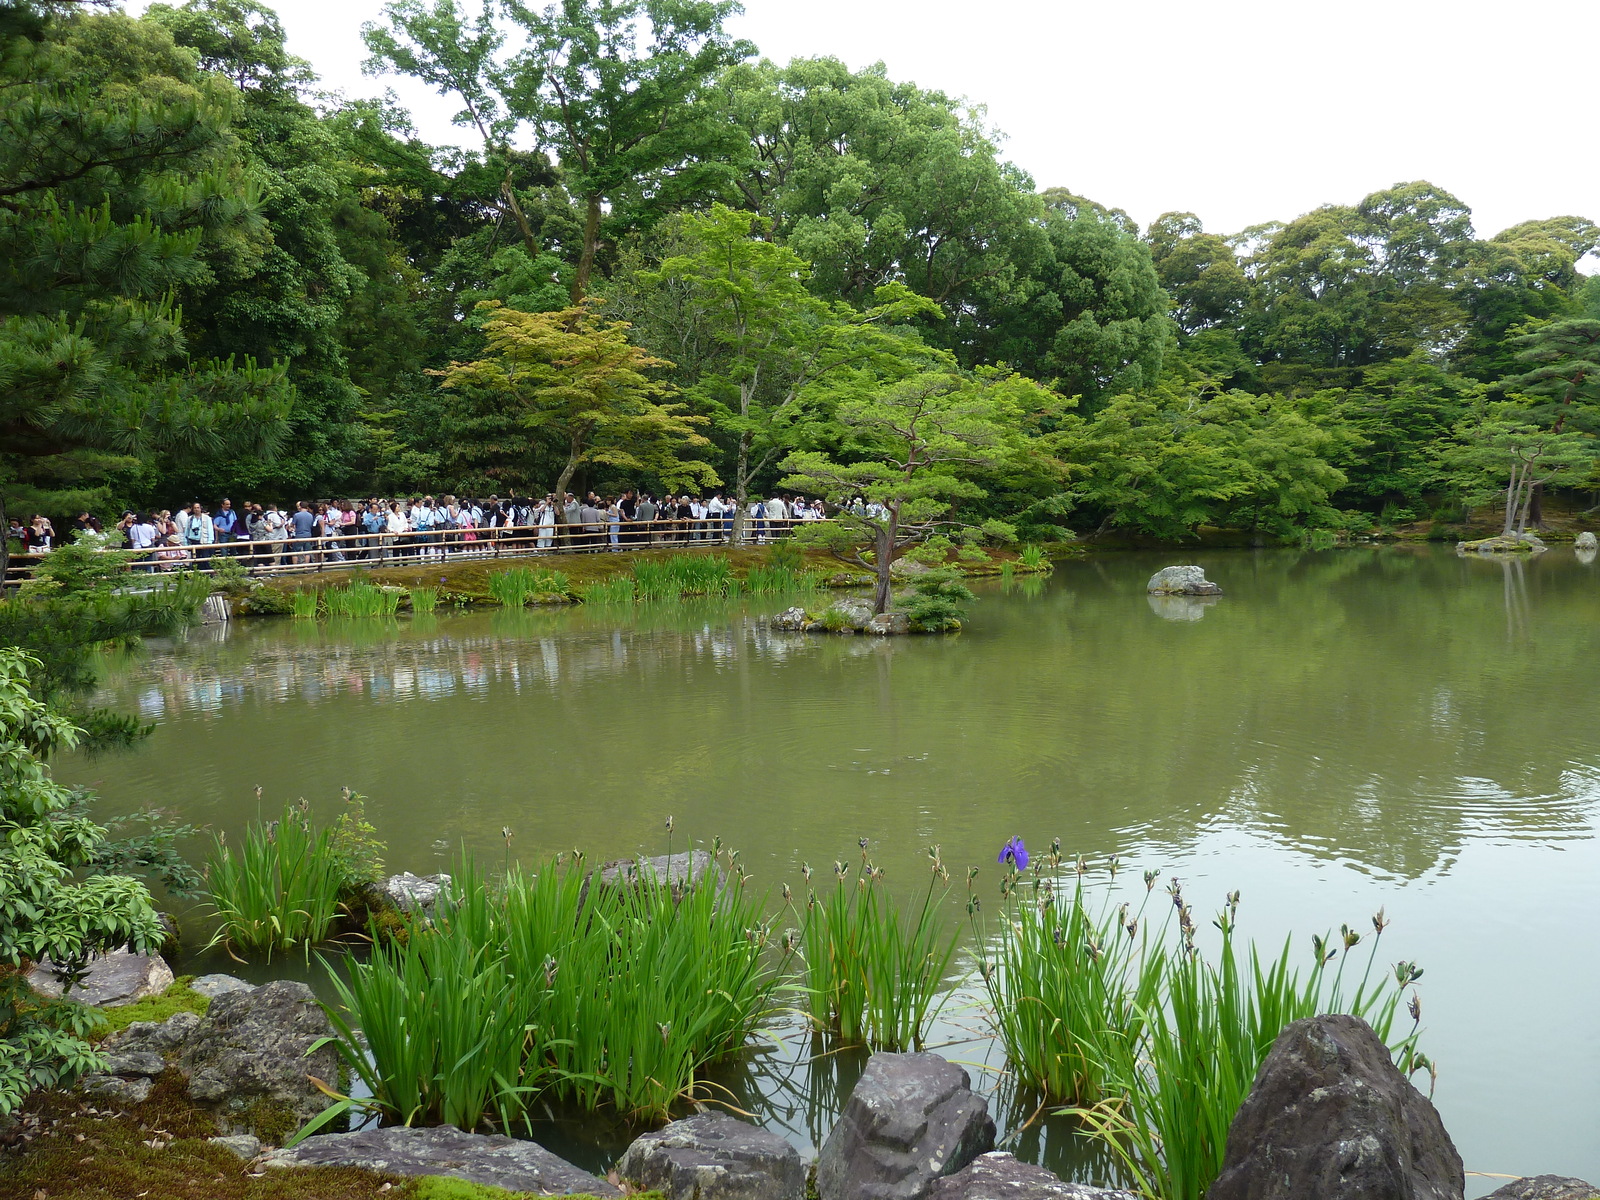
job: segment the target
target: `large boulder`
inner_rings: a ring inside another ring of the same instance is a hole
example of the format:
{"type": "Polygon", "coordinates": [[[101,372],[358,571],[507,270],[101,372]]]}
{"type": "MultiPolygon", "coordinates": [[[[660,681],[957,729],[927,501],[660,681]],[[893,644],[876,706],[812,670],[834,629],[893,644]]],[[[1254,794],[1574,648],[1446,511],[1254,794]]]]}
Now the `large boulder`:
{"type": "Polygon", "coordinates": [[[770,623],[773,630],[784,632],[804,632],[810,623],[810,619],[804,607],[795,606],[787,609],[773,617],[770,623]]]}
{"type": "Polygon", "coordinates": [[[1581,551],[1594,551],[1600,548],[1600,541],[1594,532],[1585,531],[1578,534],[1574,543],[1575,549],[1581,551]]]}
{"type": "Polygon", "coordinates": [[[617,859],[603,864],[594,879],[602,889],[634,889],[647,880],[668,886],[677,900],[710,877],[719,891],[725,886],[725,877],[709,851],[696,849],[658,856],[617,859]]]}
{"type": "Polygon", "coordinates": [[[1223,1168],[1206,1197],[1210,1200],[1463,1200],[1465,1181],[1462,1162],[1434,1106],[1396,1069],[1384,1044],[1364,1021],[1345,1014],[1297,1020],[1284,1028],[1259,1068],[1250,1092],[1230,1125],[1223,1168]]]}
{"type": "Polygon", "coordinates": [[[1213,596],[1221,594],[1222,588],[1206,578],[1203,568],[1195,565],[1178,565],[1163,568],[1152,576],[1147,585],[1147,593],[1157,595],[1213,596]]]}
{"type": "Polygon", "coordinates": [[[419,876],[409,872],[403,872],[367,886],[368,900],[372,907],[393,909],[406,914],[429,914],[441,897],[447,893],[451,884],[451,876],[443,873],[419,876]]]}
{"type": "Polygon", "coordinates": [[[928,1194],[928,1200],[1072,1200],[1139,1200],[1133,1193],[1061,1180],[1045,1168],[1020,1162],[1009,1153],[991,1152],[979,1156],[968,1166],[955,1174],[936,1180],[928,1194]]]}
{"type": "Polygon", "coordinates": [[[219,973],[213,973],[200,976],[191,981],[189,985],[190,990],[209,999],[230,992],[250,990],[254,985],[231,975],[219,973]]]}
{"type": "Polygon", "coordinates": [[[329,1101],[311,1079],[334,1083],[340,1059],[331,1044],[310,1052],[314,1044],[335,1034],[331,1023],[309,987],[301,982],[281,980],[248,990],[218,994],[176,1058],[178,1066],[188,1078],[189,1099],[215,1113],[225,1133],[252,1133],[272,1141],[324,1111],[329,1101]]]}
{"type": "Polygon", "coordinates": [[[539,1195],[586,1195],[615,1198],[623,1194],[615,1186],[566,1162],[535,1143],[502,1136],[467,1133],[451,1126],[420,1128],[396,1126],[308,1137],[292,1148],[269,1151],[256,1160],[259,1167],[352,1167],[401,1176],[445,1176],[483,1185],[539,1195]]]}
{"type": "Polygon", "coordinates": [[[891,611],[873,616],[867,623],[864,631],[869,634],[880,636],[908,635],[911,631],[910,618],[903,612],[891,611]]]}
{"type": "Polygon", "coordinates": [[[848,630],[858,632],[865,630],[875,614],[873,605],[870,601],[859,598],[842,598],[831,604],[817,624],[830,631],[841,631],[848,630]]]}
{"type": "Polygon", "coordinates": [[[635,1139],[616,1166],[616,1174],[644,1190],[661,1192],[670,1200],[803,1200],[806,1176],[797,1150],[781,1137],[724,1113],[703,1113],[668,1125],[635,1139]]]}
{"type": "Polygon", "coordinates": [[[1537,535],[1530,533],[1509,533],[1472,541],[1458,541],[1456,548],[1459,553],[1493,554],[1502,553],[1543,553],[1548,547],[1537,535]]]}
{"type": "Polygon", "coordinates": [[[817,1160],[816,1187],[821,1200],[924,1200],[936,1179],[957,1172],[994,1146],[995,1125],[984,1100],[972,1092],[967,1072],[936,1054],[873,1054],[817,1160]]]}
{"type": "Polygon", "coordinates": [[[1600,1189],[1579,1179],[1549,1175],[1541,1175],[1519,1179],[1502,1187],[1489,1195],[1485,1200],[1600,1200],[1600,1189]]]}
{"type": "MultiPolygon", "coordinates": [[[[158,955],[136,954],[124,948],[95,956],[89,961],[84,977],[70,988],[69,998],[95,1007],[109,1007],[131,1003],[161,993],[174,982],[174,975],[165,960],[158,955]]],[[[57,975],[58,967],[47,959],[35,966],[28,976],[29,984],[41,995],[59,999],[66,985],[57,975]]]]}

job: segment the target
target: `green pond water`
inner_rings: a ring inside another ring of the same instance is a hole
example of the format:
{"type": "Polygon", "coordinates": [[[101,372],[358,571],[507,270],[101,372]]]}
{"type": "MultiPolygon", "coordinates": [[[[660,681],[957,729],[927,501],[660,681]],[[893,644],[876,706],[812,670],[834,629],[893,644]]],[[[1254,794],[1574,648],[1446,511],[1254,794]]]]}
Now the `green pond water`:
{"type": "MultiPolygon", "coordinates": [[[[955,638],[878,640],[774,634],[764,626],[774,600],[615,609],[445,614],[401,623],[263,620],[203,631],[108,663],[101,701],[142,713],[157,729],[135,752],[62,762],[60,777],[100,788],[104,815],[156,805],[233,835],[256,813],[255,786],[273,803],[305,796],[331,816],[342,785],[366,794],[392,870],[441,871],[462,844],[492,865],[504,859],[503,825],[524,861],[579,846],[595,859],[666,851],[665,816],[685,835],[737,845],[759,888],[799,885],[799,864],[859,858],[858,837],[907,895],[925,885],[928,845],[939,844],[954,875],[980,864],[979,894],[998,900],[996,854],[1007,836],[1124,866],[1116,886],[1143,892],[1143,868],[1181,877],[1201,925],[1236,887],[1244,931],[1274,947],[1291,931],[1309,964],[1309,935],[1388,912],[1379,962],[1420,961],[1425,1049],[1440,1065],[1436,1100],[1471,1172],[1600,1174],[1600,568],[1562,547],[1528,563],[1464,560],[1441,548],[1395,547],[1308,553],[1279,550],[1127,554],[1061,565],[1047,582],[985,589],[966,632],[955,638]],[[1157,567],[1196,561],[1227,591],[1218,601],[1152,600],[1143,585],[1157,567]]],[[[743,1104],[805,1147],[825,1133],[860,1060],[843,1054],[812,1063],[809,1043],[790,1026],[782,1045],[721,1076],[743,1104]]],[[[947,1009],[934,1039],[972,1068],[999,1065],[967,989],[947,1009]]],[[[1062,1122],[1043,1120],[1016,1137],[1018,1153],[1080,1177],[1095,1170],[1062,1122]]],[[[994,1096],[1003,1129],[1025,1122],[1000,1086],[994,1096]]],[[[582,1158],[584,1137],[555,1131],[550,1142],[582,1158]]],[[[1494,1180],[1469,1178],[1469,1196],[1491,1191],[1494,1180]]],[[[240,969],[194,955],[189,968],[240,969]]]]}

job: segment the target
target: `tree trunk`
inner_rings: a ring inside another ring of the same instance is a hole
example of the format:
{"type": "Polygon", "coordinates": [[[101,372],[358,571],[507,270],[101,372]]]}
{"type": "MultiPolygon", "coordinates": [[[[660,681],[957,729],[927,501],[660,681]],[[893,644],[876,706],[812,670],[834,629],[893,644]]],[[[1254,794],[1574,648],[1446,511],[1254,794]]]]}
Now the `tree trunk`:
{"type": "Polygon", "coordinates": [[[1542,482],[1535,482],[1530,489],[1528,507],[1528,514],[1524,524],[1530,524],[1535,528],[1545,528],[1542,516],[1542,482]]]}
{"type": "Polygon", "coordinates": [[[3,497],[0,497],[0,597],[4,597],[9,563],[9,526],[3,497]]]}
{"type": "Polygon", "coordinates": [[[886,525],[879,529],[875,554],[876,579],[874,601],[874,614],[880,615],[886,612],[892,598],[892,570],[896,543],[898,539],[898,504],[890,507],[886,525]]]}
{"type": "Polygon", "coordinates": [[[749,461],[751,441],[751,433],[747,430],[741,433],[737,454],[734,493],[735,510],[731,528],[730,545],[737,545],[743,542],[746,519],[746,512],[749,488],[749,461]]]}
{"type": "Polygon", "coordinates": [[[1513,533],[1515,516],[1521,487],[1521,465],[1513,461],[1512,470],[1506,493],[1506,499],[1504,507],[1502,535],[1509,536],[1513,533]]]}
{"type": "Polygon", "coordinates": [[[512,214],[514,220],[518,226],[531,262],[538,258],[540,248],[525,214],[514,193],[511,171],[508,165],[501,187],[502,194],[512,214]]]}
{"type": "Polygon", "coordinates": [[[571,301],[573,305],[579,304],[586,294],[595,259],[601,214],[601,196],[597,193],[590,193],[586,198],[586,210],[582,251],[571,291],[571,301]]]}

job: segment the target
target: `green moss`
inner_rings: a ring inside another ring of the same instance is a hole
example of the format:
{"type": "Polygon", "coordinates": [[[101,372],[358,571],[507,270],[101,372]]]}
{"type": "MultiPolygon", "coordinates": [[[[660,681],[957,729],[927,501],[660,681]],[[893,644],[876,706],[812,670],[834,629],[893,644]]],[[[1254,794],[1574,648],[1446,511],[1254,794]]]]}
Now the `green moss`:
{"type": "Polygon", "coordinates": [[[177,979],[162,993],[128,1004],[101,1010],[107,1022],[95,1035],[99,1040],[136,1022],[162,1023],[179,1012],[192,1012],[203,1017],[207,1011],[211,1000],[192,991],[189,986],[195,977],[185,976],[177,979]]]}
{"type": "MultiPolygon", "coordinates": [[[[404,1193],[411,1200],[507,1200],[512,1197],[532,1199],[536,1193],[516,1192],[442,1176],[430,1176],[416,1179],[404,1193]]],[[[660,1193],[632,1193],[630,1200],[664,1200],[660,1193]]],[[[590,1197],[574,1195],[564,1200],[594,1200],[590,1197]]]]}
{"type": "Polygon", "coordinates": [[[235,1114],[234,1119],[262,1141],[271,1145],[280,1145],[299,1128],[302,1122],[286,1107],[263,1098],[258,1098],[235,1114]]]}

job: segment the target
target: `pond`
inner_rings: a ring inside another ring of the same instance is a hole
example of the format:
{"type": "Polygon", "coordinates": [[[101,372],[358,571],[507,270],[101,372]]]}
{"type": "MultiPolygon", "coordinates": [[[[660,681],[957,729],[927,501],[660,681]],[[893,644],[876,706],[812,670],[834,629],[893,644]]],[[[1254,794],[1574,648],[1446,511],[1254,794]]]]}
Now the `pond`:
{"type": "MultiPolygon", "coordinates": [[[[956,876],[975,863],[983,896],[997,887],[996,853],[1012,834],[1099,862],[1118,854],[1127,882],[1149,867],[1182,878],[1200,921],[1239,888],[1243,932],[1274,948],[1292,931],[1310,963],[1309,934],[1368,924],[1380,905],[1392,921],[1379,960],[1421,962],[1425,1049],[1440,1065],[1436,1101],[1470,1171],[1600,1177],[1600,674],[1600,569],[1563,547],[1525,564],[1461,559],[1441,548],[1401,546],[1310,553],[1285,550],[1131,553],[1062,564],[1048,581],[984,588],[967,631],[954,638],[868,640],[771,633],[762,619],[780,605],[752,600],[639,608],[446,614],[392,624],[260,620],[204,630],[108,664],[101,702],[141,712],[157,729],[135,752],[62,762],[59,776],[100,789],[104,816],[156,805],[234,835],[257,813],[256,786],[272,805],[303,796],[330,814],[344,785],[366,795],[392,870],[441,871],[463,845],[491,864],[504,859],[503,825],[524,862],[580,846],[594,859],[665,851],[668,814],[678,833],[737,846],[758,887],[799,886],[799,865],[856,857],[858,837],[908,895],[926,880],[928,846],[938,844],[956,876]],[[1157,567],[1196,561],[1226,590],[1216,601],[1147,598],[1143,584],[1157,567]]],[[[725,1082],[768,1123],[806,1146],[828,1128],[852,1062],[810,1064],[807,1040],[791,1030],[782,1047],[725,1082]]],[[[975,1067],[994,1057],[966,989],[946,1010],[938,1032],[946,1054],[975,1067]]],[[[1019,1153],[1070,1173],[1075,1148],[1060,1124],[1042,1121],[1017,1139],[1019,1153]]],[[[1469,1196],[1495,1184],[1469,1178],[1469,1196]]],[[[1002,1127],[1030,1116],[1001,1111],[1002,1127]]]]}

